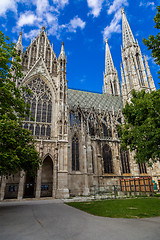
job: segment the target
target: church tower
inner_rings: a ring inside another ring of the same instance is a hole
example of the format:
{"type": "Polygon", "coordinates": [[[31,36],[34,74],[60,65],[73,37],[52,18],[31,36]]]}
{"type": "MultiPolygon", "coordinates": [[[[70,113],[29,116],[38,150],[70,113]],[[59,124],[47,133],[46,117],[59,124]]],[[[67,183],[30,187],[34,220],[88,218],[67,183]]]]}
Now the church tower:
{"type": "Polygon", "coordinates": [[[121,11],[122,15],[122,30],[123,46],[121,50],[122,52],[122,63],[121,67],[122,87],[122,95],[124,99],[124,104],[126,100],[130,100],[131,96],[131,93],[132,89],[139,91],[143,89],[147,91],[155,90],[155,86],[151,75],[147,61],[145,60],[145,67],[144,64],[143,59],[139,45],[137,40],[135,41],[134,37],[127,19],[123,7],[121,11]]]}
{"type": "Polygon", "coordinates": [[[103,93],[108,94],[114,96],[119,96],[121,95],[120,90],[120,85],[117,71],[115,67],[114,66],[113,60],[111,54],[109,47],[107,37],[105,40],[106,44],[105,61],[105,69],[104,80],[104,84],[103,93]]]}
{"type": "MultiPolygon", "coordinates": [[[[36,143],[36,147],[44,164],[38,170],[36,182],[37,183],[34,195],[38,198],[44,194],[60,198],[69,196],[68,183],[68,119],[67,96],[66,64],[67,63],[64,49],[64,45],[62,42],[61,51],[59,57],[57,58],[52,45],[50,44],[45,27],[42,27],[38,35],[33,39],[28,47],[27,47],[23,53],[22,38],[22,34],[21,32],[16,47],[16,49],[22,60],[23,77],[16,83],[18,87],[24,86],[32,91],[31,95],[24,93],[23,97],[25,101],[29,103],[31,115],[26,117],[23,123],[23,127],[31,131],[33,136],[37,139],[36,143]],[[50,182],[50,187],[41,191],[41,182],[44,186],[46,182],[50,182]]],[[[27,174],[25,182],[27,181],[27,174]]]]}

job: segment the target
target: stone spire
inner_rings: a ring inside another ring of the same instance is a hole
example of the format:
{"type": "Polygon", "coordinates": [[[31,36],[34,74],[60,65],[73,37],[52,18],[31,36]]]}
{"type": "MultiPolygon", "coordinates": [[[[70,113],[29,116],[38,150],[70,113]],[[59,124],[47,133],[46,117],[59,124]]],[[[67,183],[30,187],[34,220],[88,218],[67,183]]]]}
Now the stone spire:
{"type": "Polygon", "coordinates": [[[155,91],[156,89],[153,79],[153,77],[152,77],[148,63],[148,62],[145,55],[144,56],[145,66],[146,68],[147,76],[149,84],[151,91],[155,91]]]}
{"type": "Polygon", "coordinates": [[[109,47],[107,37],[105,40],[106,45],[105,60],[105,66],[104,83],[103,92],[108,94],[111,95],[115,96],[119,96],[121,95],[120,90],[120,85],[117,71],[114,66],[113,60],[111,54],[110,49],[109,47]]]}
{"type": "Polygon", "coordinates": [[[134,43],[135,43],[135,40],[129,24],[125,14],[125,12],[123,8],[121,8],[122,18],[122,26],[123,42],[123,48],[128,47],[126,46],[134,43]]]}
{"type": "Polygon", "coordinates": [[[113,61],[110,50],[108,43],[107,37],[105,40],[106,45],[105,60],[105,74],[107,74],[107,73],[115,71],[115,69],[113,61]]]}
{"type": "MultiPolygon", "coordinates": [[[[150,91],[149,85],[148,85],[146,72],[140,47],[137,40],[136,42],[128,22],[123,8],[121,9],[122,17],[122,28],[123,48],[121,49],[122,53],[122,68],[123,70],[126,87],[126,100],[129,102],[132,96],[131,93],[132,89],[134,89],[137,91],[139,91],[143,89],[147,91],[150,91]]],[[[124,94],[123,92],[122,95],[124,94]]]]}
{"type": "Polygon", "coordinates": [[[66,57],[64,49],[64,42],[62,42],[61,50],[58,60],[62,59],[60,60],[66,60],[66,57]]]}
{"type": "Polygon", "coordinates": [[[22,31],[21,33],[20,31],[19,36],[16,46],[16,49],[18,53],[22,54],[23,52],[22,38],[22,31]]]}

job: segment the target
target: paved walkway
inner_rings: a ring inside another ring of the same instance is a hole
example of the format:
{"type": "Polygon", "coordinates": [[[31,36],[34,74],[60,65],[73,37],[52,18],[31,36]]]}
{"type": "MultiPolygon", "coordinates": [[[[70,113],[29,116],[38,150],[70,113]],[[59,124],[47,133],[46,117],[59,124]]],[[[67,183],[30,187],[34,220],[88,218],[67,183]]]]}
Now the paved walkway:
{"type": "Polygon", "coordinates": [[[40,201],[2,202],[0,204],[0,240],[160,240],[160,217],[145,219],[115,219],[93,216],[66,205],[60,200],[38,200],[40,201]]]}

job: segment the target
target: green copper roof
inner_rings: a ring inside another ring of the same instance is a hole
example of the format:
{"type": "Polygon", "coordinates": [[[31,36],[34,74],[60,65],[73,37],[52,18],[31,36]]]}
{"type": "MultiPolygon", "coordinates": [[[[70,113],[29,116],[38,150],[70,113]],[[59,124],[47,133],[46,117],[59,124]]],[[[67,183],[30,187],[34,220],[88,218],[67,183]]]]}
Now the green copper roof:
{"type": "Polygon", "coordinates": [[[78,90],[68,89],[68,104],[70,107],[75,106],[77,107],[79,105],[83,110],[83,108],[87,108],[89,109],[94,107],[94,109],[98,109],[112,111],[114,108],[114,111],[117,111],[123,107],[122,97],[116,96],[111,96],[106,94],[102,94],[90,92],[87,92],[78,90]]]}

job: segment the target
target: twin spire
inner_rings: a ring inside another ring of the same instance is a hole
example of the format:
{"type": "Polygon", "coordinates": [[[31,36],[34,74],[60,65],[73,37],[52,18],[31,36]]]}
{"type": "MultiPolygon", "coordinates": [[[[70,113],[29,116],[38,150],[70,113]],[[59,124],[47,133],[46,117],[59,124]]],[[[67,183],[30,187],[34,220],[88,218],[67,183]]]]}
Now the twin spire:
{"type": "MultiPolygon", "coordinates": [[[[123,8],[121,9],[122,17],[122,36],[123,40],[122,59],[121,69],[122,83],[122,96],[126,95],[126,99],[130,99],[129,98],[130,93],[133,88],[138,91],[144,89],[148,91],[152,90],[156,90],[153,79],[151,75],[148,63],[144,56],[145,63],[144,67],[143,59],[140,48],[137,41],[135,41],[134,37],[127,19],[123,8]]],[[[31,42],[30,46],[26,50],[24,54],[24,58],[22,64],[24,65],[24,69],[29,69],[36,59],[37,60],[40,55],[44,55],[46,61],[47,67],[51,73],[55,72],[56,68],[55,64],[57,60],[56,56],[50,44],[45,31],[45,27],[43,27],[39,35],[35,40],[31,42]]],[[[107,38],[105,40],[106,45],[105,58],[104,88],[103,92],[114,96],[121,96],[120,85],[118,76],[117,71],[114,65],[107,38]]],[[[22,33],[21,31],[16,45],[16,50],[22,58],[23,51],[22,38],[22,33]]],[[[66,65],[66,57],[64,49],[64,44],[62,41],[61,51],[58,60],[60,62],[65,61],[66,65]]]]}
{"type": "Polygon", "coordinates": [[[105,73],[115,71],[115,69],[113,61],[110,50],[108,43],[108,41],[106,37],[105,40],[106,45],[105,58],[105,73]]]}
{"type": "Polygon", "coordinates": [[[109,47],[107,37],[105,40],[106,45],[105,58],[105,69],[104,80],[104,84],[103,93],[109,94],[110,95],[119,96],[121,95],[120,90],[120,85],[117,71],[115,67],[114,66],[113,60],[111,54],[110,49],[109,47]]]}
{"type": "Polygon", "coordinates": [[[121,76],[122,80],[121,87],[121,93],[120,91],[118,75],[113,62],[107,39],[105,39],[106,46],[105,61],[104,87],[103,92],[112,95],[116,95],[120,96],[122,92],[124,102],[130,100],[131,94],[132,89],[139,91],[144,88],[147,91],[156,90],[153,79],[151,75],[147,60],[144,55],[144,61],[141,52],[140,48],[137,41],[135,41],[133,34],[127,19],[123,8],[121,9],[122,19],[122,34],[123,44],[122,53],[121,76]],[[145,66],[144,64],[145,60],[145,66]]]}

